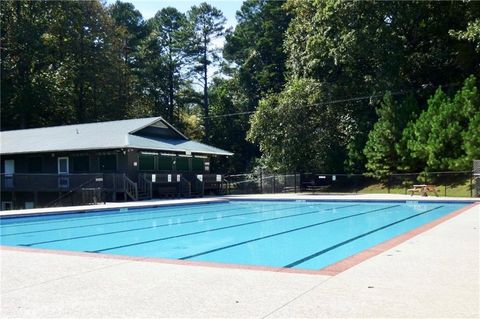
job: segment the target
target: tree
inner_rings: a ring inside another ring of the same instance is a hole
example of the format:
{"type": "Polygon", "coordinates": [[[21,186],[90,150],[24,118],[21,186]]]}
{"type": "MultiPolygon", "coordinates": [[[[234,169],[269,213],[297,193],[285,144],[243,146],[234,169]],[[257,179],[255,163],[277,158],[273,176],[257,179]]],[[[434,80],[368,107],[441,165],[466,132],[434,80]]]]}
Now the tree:
{"type": "Polygon", "coordinates": [[[453,30],[449,33],[458,39],[462,40],[466,40],[475,43],[477,52],[480,52],[480,19],[478,19],[472,22],[471,23],[470,21],[465,31],[459,31],[455,32],[453,30]]]}
{"type": "Polygon", "coordinates": [[[176,123],[175,114],[175,108],[178,108],[178,103],[176,96],[181,86],[185,81],[182,71],[186,62],[187,30],[187,23],[186,16],[174,8],[170,7],[163,9],[156,13],[155,17],[150,20],[152,29],[151,40],[155,42],[153,46],[155,49],[154,53],[160,61],[165,72],[166,87],[163,93],[165,95],[164,99],[167,103],[167,110],[168,120],[172,123],[176,123]]]}
{"type": "Polygon", "coordinates": [[[286,55],[283,49],[283,43],[288,25],[290,21],[290,16],[284,7],[285,1],[249,0],[244,2],[237,16],[238,23],[233,32],[227,32],[225,46],[223,52],[225,59],[237,65],[234,76],[238,77],[239,87],[248,98],[250,110],[254,110],[262,96],[268,93],[281,91],[285,82],[285,67],[286,55]]]}
{"type": "Polygon", "coordinates": [[[478,131],[478,115],[480,111],[480,97],[475,77],[471,76],[465,80],[463,87],[456,93],[453,99],[447,96],[440,87],[428,101],[428,107],[415,122],[410,123],[404,133],[403,138],[412,157],[421,163],[429,170],[460,170],[470,168],[474,156],[479,156],[478,131]]]}
{"type": "Polygon", "coordinates": [[[234,173],[243,172],[252,169],[252,158],[258,155],[258,150],[255,145],[246,140],[246,133],[249,127],[249,114],[245,114],[247,99],[242,93],[239,87],[238,78],[235,77],[230,79],[222,79],[218,78],[214,79],[209,92],[211,122],[211,143],[216,146],[233,152],[235,154],[229,158],[221,157],[212,159],[212,163],[220,170],[227,173],[234,173]]]}
{"type": "Polygon", "coordinates": [[[1,87],[2,129],[12,129],[25,128],[53,124],[59,119],[66,122],[70,121],[73,115],[71,106],[65,100],[69,95],[68,91],[64,92],[64,96],[55,94],[62,89],[58,80],[62,79],[65,74],[54,69],[57,65],[55,52],[58,48],[58,44],[51,30],[53,24],[63,12],[60,4],[51,2],[2,1],[0,13],[2,26],[0,30],[2,47],[1,54],[1,87]]]}
{"type": "Polygon", "coordinates": [[[397,1],[384,2],[376,1],[340,1],[336,0],[316,1],[288,0],[287,7],[294,15],[287,32],[285,48],[288,54],[287,65],[293,79],[300,77],[315,79],[321,83],[324,91],[332,100],[343,100],[346,124],[349,128],[347,149],[349,154],[348,165],[357,164],[356,170],[361,170],[365,160],[363,152],[368,133],[375,122],[375,104],[365,97],[374,96],[386,92],[417,91],[416,98],[421,106],[431,93],[430,89],[442,84],[449,84],[461,81],[473,71],[477,74],[480,70],[477,56],[470,54],[472,45],[460,42],[449,35],[449,29],[464,30],[469,20],[480,12],[478,3],[429,2],[413,1],[408,3],[397,1]],[[365,99],[358,100],[354,97],[361,97],[365,99]]]}
{"type": "Polygon", "coordinates": [[[221,11],[214,7],[206,3],[202,3],[198,6],[193,6],[188,13],[188,19],[190,23],[191,31],[191,37],[189,45],[189,55],[191,59],[192,67],[191,71],[200,83],[203,89],[203,107],[205,131],[205,141],[208,142],[210,133],[209,126],[209,102],[208,97],[209,71],[209,67],[213,65],[221,59],[218,53],[218,49],[214,47],[213,41],[224,34],[224,25],[226,20],[221,11]]]}
{"type": "Polygon", "coordinates": [[[118,80],[120,96],[119,98],[120,108],[126,110],[130,107],[141,94],[138,80],[140,64],[140,45],[147,35],[148,31],[146,24],[140,12],[130,3],[125,3],[118,1],[108,7],[108,11],[116,26],[116,36],[121,40],[121,52],[124,64],[122,68],[122,75],[118,80]]]}
{"type": "Polygon", "coordinates": [[[402,137],[402,133],[408,122],[413,119],[418,108],[415,99],[410,93],[404,101],[397,101],[391,93],[387,91],[380,106],[377,110],[378,120],[373,127],[368,136],[364,151],[367,160],[366,167],[370,175],[380,179],[384,178],[389,174],[397,171],[401,165],[399,157],[397,153],[396,147],[402,137]]]}
{"type": "Polygon", "coordinates": [[[307,171],[341,172],[345,156],[346,128],[342,126],[342,113],[334,106],[322,103],[324,97],[322,85],[315,80],[299,78],[289,81],[285,89],[279,95],[273,94],[261,100],[257,112],[251,117],[251,128],[248,134],[248,139],[259,144],[262,155],[261,162],[268,168],[274,170],[307,171]]]}

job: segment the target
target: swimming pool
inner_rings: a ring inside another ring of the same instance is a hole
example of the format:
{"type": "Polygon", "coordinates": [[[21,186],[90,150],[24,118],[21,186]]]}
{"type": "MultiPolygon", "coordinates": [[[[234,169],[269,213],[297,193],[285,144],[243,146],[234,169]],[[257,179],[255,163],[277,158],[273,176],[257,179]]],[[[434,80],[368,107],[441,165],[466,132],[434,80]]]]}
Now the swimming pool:
{"type": "Polygon", "coordinates": [[[223,202],[147,208],[123,209],[84,213],[76,213],[23,217],[0,218],[1,245],[143,257],[151,257],[230,264],[316,270],[326,267],[383,242],[440,218],[469,204],[449,202],[413,202],[307,201],[266,201],[234,200],[223,202]]]}

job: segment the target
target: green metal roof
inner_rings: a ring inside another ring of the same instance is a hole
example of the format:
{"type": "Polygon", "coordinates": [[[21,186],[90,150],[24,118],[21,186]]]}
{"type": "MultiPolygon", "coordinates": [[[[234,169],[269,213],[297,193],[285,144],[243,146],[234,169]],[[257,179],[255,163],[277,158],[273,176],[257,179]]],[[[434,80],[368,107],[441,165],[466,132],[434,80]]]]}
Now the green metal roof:
{"type": "Polygon", "coordinates": [[[0,154],[5,155],[9,154],[74,151],[110,149],[125,149],[129,148],[171,152],[190,154],[194,153],[212,155],[233,155],[233,153],[205,144],[190,140],[168,123],[161,117],[146,118],[70,125],[0,132],[0,154]],[[150,128],[160,128],[169,132],[169,137],[154,134],[140,135],[141,131],[150,128]]]}

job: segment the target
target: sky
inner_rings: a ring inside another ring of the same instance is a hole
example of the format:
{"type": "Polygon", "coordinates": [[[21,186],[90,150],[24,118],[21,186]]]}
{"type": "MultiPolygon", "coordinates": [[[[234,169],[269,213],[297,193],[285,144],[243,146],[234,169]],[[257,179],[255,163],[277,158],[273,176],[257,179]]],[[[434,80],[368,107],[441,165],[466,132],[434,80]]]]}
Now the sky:
{"type": "MultiPolygon", "coordinates": [[[[136,9],[140,11],[145,19],[148,19],[154,16],[157,11],[165,7],[174,7],[181,12],[185,13],[194,5],[198,5],[203,2],[206,2],[222,11],[227,20],[226,24],[226,28],[236,26],[236,21],[235,14],[240,8],[243,2],[242,0],[122,0],[122,2],[128,2],[133,4],[136,9]]],[[[106,0],[107,4],[115,3],[117,0],[106,0]]]]}

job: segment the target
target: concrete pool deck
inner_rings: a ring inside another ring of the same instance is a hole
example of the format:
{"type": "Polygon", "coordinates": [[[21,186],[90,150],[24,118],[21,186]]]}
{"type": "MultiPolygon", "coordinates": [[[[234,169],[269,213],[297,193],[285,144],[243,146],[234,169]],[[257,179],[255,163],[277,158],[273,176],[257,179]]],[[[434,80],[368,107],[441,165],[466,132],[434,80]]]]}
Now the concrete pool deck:
{"type": "MultiPolygon", "coordinates": [[[[289,318],[294,317],[387,317],[392,318],[409,317],[479,318],[480,314],[479,306],[480,275],[479,228],[480,204],[453,217],[334,276],[227,268],[196,266],[75,254],[61,254],[36,251],[24,251],[6,248],[1,248],[1,318],[56,318],[209,317],[289,318]]],[[[248,196],[248,198],[264,198],[376,200],[455,200],[451,198],[444,198],[396,195],[281,195],[248,196]]],[[[129,206],[131,202],[86,207],[92,209],[111,207],[121,204],[129,206]]],[[[173,201],[141,203],[145,205],[169,204],[173,201]]],[[[28,213],[39,213],[37,209],[28,213]]]]}

